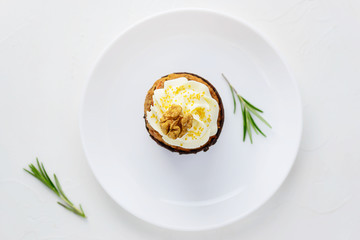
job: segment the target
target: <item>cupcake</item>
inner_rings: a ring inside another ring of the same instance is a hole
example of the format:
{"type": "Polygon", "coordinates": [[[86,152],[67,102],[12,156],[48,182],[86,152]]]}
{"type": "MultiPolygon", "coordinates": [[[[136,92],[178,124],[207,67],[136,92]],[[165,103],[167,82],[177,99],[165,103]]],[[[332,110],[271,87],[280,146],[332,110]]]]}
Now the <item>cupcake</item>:
{"type": "Polygon", "coordinates": [[[206,80],[201,77],[191,73],[173,73],[163,77],[156,81],[146,95],[144,106],[144,116],[146,128],[151,138],[160,145],[171,151],[183,154],[196,153],[200,151],[207,151],[211,145],[215,144],[221,132],[224,120],[224,111],[221,99],[216,89],[206,80]]]}

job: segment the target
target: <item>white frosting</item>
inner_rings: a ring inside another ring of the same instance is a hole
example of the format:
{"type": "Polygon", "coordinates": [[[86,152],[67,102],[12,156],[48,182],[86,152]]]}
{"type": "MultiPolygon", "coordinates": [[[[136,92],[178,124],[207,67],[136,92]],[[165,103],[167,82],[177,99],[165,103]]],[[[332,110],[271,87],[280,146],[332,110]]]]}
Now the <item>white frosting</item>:
{"type": "Polygon", "coordinates": [[[194,149],[203,145],[208,141],[210,137],[216,134],[218,129],[217,124],[219,109],[218,102],[211,96],[207,86],[198,82],[189,80],[185,77],[181,77],[176,79],[165,81],[163,89],[158,89],[154,91],[153,100],[154,104],[147,113],[146,116],[148,122],[162,137],[165,142],[171,145],[177,146],[188,149],[194,149]],[[160,120],[163,115],[173,103],[181,106],[184,114],[189,113],[193,115],[193,125],[183,137],[175,139],[170,138],[161,131],[160,120]]]}

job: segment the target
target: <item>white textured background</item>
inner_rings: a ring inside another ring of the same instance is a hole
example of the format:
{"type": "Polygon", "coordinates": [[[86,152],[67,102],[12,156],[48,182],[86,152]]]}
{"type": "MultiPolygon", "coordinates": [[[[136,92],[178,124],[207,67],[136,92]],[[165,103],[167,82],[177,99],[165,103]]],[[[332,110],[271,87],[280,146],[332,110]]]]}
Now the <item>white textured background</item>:
{"type": "Polygon", "coordinates": [[[360,0],[213,0],[205,1],[147,0],[125,1],[115,0],[93,1],[67,0],[58,1],[40,0],[0,0],[0,239],[54,239],[58,240],[133,239],[298,239],[360,239],[360,43],[360,0]],[[134,217],[121,208],[104,192],[91,173],[82,150],[78,122],[78,112],[85,82],[97,58],[107,45],[124,29],[138,20],[162,11],[185,7],[198,7],[216,10],[241,18],[250,23],[269,37],[283,54],[295,76],[302,96],[304,112],[304,132],[299,154],[290,175],[275,196],[259,210],[245,219],[223,228],[204,232],[176,232],[155,227],[134,217]],[[55,204],[57,197],[21,169],[33,161],[37,155],[46,165],[47,169],[56,171],[67,193],[74,201],[82,203],[89,218],[85,220],[75,216],[55,204]]]}

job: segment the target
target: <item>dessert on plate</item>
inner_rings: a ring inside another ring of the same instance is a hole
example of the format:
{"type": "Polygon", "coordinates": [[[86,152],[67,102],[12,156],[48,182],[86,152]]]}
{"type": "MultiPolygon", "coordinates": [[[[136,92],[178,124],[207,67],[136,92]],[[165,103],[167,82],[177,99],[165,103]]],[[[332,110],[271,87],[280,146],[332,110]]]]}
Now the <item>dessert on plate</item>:
{"type": "Polygon", "coordinates": [[[200,151],[207,151],[211,145],[215,144],[221,132],[224,120],[224,110],[220,96],[212,84],[200,76],[190,73],[182,72],[180,73],[172,73],[157,80],[150,89],[146,96],[144,106],[144,116],[146,128],[149,133],[150,137],[160,145],[170,150],[181,154],[196,153],[200,151]]]}

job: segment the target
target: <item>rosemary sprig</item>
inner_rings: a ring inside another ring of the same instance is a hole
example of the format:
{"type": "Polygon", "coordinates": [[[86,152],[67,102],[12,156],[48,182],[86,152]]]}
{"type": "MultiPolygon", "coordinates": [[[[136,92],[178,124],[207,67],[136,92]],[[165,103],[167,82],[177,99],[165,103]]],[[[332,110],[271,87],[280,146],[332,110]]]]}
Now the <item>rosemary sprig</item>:
{"type": "Polygon", "coordinates": [[[24,168],[24,170],[39,180],[55,193],[63,202],[56,202],[60,205],[66,209],[84,218],[86,218],[86,216],[82,208],[81,203],[78,208],[69,200],[63,191],[58,179],[56,175],[54,173],[53,177],[54,176],[55,183],[51,180],[46,171],[43,164],[39,162],[38,158],[36,158],[37,164],[37,169],[33,164],[29,164],[30,171],[24,168]]]}
{"type": "Polygon", "coordinates": [[[246,134],[248,134],[250,139],[250,142],[253,143],[252,136],[252,129],[254,130],[256,134],[260,134],[266,137],[266,136],[260,129],[257,124],[256,124],[252,115],[256,117],[264,123],[270,128],[272,128],[270,124],[259,114],[264,112],[263,111],[253,105],[239,94],[236,90],[231,84],[224,74],[222,74],[222,76],[229,86],[232,94],[234,106],[234,115],[236,111],[236,100],[235,95],[236,95],[240,103],[243,119],[243,140],[244,142],[246,138],[246,134]]]}

